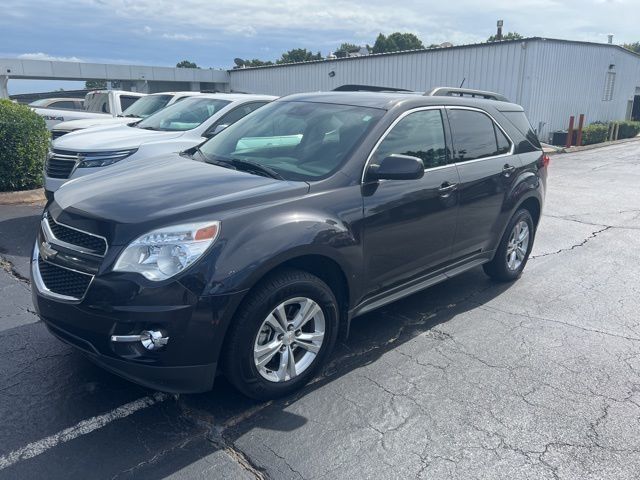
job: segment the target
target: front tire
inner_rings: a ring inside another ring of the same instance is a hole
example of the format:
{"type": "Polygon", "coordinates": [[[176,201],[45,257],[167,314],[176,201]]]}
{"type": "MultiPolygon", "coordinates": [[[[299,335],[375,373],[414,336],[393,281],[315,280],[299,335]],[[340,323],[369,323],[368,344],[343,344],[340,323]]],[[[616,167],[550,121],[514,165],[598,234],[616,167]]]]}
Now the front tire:
{"type": "Polygon", "coordinates": [[[254,399],[265,400],[287,395],[304,386],[324,362],[333,348],[337,336],[339,315],[338,303],[331,289],[319,278],[301,270],[286,270],[269,277],[252,290],[234,318],[225,342],[223,362],[227,379],[241,392],[254,399]]]}
{"type": "Polygon", "coordinates": [[[497,281],[506,282],[514,281],[520,277],[529,257],[533,244],[535,233],[535,226],[529,210],[521,209],[514,214],[507,227],[492,261],[483,265],[483,269],[488,276],[497,281]]]}

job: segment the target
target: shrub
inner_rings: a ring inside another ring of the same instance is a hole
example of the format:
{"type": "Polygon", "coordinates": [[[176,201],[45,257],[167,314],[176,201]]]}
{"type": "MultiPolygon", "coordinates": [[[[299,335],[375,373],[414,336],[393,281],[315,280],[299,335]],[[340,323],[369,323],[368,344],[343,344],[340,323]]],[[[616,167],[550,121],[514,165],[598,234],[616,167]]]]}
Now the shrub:
{"type": "Polygon", "coordinates": [[[607,125],[599,123],[592,123],[583,129],[582,141],[582,145],[587,145],[599,143],[603,142],[607,140],[607,136],[609,129],[607,125]]]}
{"type": "Polygon", "coordinates": [[[28,106],[20,105],[5,99],[0,99],[0,191],[24,190],[40,187],[42,183],[42,176],[43,166],[47,152],[49,136],[44,119],[31,110],[28,106]]]}
{"type": "Polygon", "coordinates": [[[640,131],[640,122],[636,121],[621,121],[623,122],[618,122],[619,126],[618,135],[618,139],[631,138],[637,136],[640,131]]]}

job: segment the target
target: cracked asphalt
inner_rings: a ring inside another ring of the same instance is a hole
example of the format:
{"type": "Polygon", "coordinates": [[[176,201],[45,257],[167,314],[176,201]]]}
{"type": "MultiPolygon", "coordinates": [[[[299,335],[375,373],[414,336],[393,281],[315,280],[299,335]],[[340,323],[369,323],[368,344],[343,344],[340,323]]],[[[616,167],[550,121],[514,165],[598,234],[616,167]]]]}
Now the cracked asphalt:
{"type": "Polygon", "coordinates": [[[153,397],[154,393],[103,371],[51,336],[33,314],[28,285],[28,255],[41,208],[33,206],[0,206],[0,467],[0,479],[137,478],[195,479],[200,478],[344,479],[379,478],[485,479],[635,479],[640,477],[640,274],[638,267],[640,214],[640,141],[552,157],[546,206],[532,256],[521,280],[509,285],[491,283],[479,268],[355,320],[350,338],[339,345],[333,359],[318,378],[294,397],[262,404],[242,398],[221,378],[210,394],[153,397]],[[134,411],[142,398],[157,399],[134,411]]]}

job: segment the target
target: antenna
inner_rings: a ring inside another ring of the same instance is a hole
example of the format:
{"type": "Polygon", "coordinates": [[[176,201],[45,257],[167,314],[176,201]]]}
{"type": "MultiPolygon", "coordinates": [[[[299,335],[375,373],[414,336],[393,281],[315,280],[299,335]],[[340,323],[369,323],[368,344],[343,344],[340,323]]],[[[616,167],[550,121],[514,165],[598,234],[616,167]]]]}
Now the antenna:
{"type": "Polygon", "coordinates": [[[462,88],[466,80],[466,78],[465,76],[460,84],[459,88],[462,88]]]}

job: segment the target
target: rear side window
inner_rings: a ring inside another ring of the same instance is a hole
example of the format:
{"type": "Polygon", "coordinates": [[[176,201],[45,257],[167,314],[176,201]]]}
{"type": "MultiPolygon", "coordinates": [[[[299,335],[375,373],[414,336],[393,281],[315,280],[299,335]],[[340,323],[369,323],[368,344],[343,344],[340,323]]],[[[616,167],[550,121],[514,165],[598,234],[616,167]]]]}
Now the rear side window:
{"type": "Polygon", "coordinates": [[[501,131],[495,125],[492,119],[485,114],[478,111],[471,110],[449,109],[448,114],[453,136],[454,152],[454,158],[456,162],[461,162],[494,156],[506,153],[510,150],[509,142],[501,131]]]}
{"type": "Polygon", "coordinates": [[[523,111],[503,111],[502,114],[529,142],[537,148],[541,148],[539,140],[535,132],[523,111]]]}
{"type": "Polygon", "coordinates": [[[441,110],[426,110],[412,113],[403,118],[397,123],[380,144],[376,152],[376,162],[392,154],[399,154],[417,157],[423,160],[425,168],[431,168],[447,164],[445,138],[441,110]]]}
{"type": "Polygon", "coordinates": [[[60,102],[55,102],[51,104],[52,109],[53,108],[68,109],[74,109],[76,108],[76,104],[72,101],[58,101],[60,102]]]}

